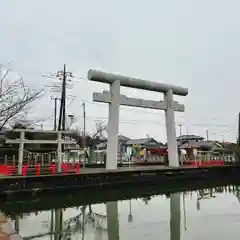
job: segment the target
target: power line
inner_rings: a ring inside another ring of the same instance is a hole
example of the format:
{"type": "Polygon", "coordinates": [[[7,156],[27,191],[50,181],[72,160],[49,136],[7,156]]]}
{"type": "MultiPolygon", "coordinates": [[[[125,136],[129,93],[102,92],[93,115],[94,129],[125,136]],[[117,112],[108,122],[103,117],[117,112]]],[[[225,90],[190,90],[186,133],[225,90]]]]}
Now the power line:
{"type": "MultiPolygon", "coordinates": [[[[44,74],[42,73],[30,71],[29,70],[25,72],[27,72],[33,75],[44,77],[44,78],[57,79],[55,74],[52,74],[50,71],[49,75],[44,74]]],[[[210,120],[216,121],[219,120],[219,117],[207,118],[209,117],[203,116],[195,117],[179,116],[180,118],[187,119],[210,120]]],[[[158,113],[150,112],[138,110],[126,109],[122,109],[125,111],[137,112],[146,114],[161,115],[158,113]]],[[[86,77],[82,77],[76,76],[71,73],[71,82],[74,78],[77,81],[86,80],[87,82],[87,78],[86,77]]],[[[96,105],[101,106],[105,107],[104,105],[94,102],[90,102],[85,100],[81,100],[79,101],[85,102],[89,104],[98,104],[96,105]]],[[[54,86],[49,86],[45,85],[45,87],[52,87],[54,86]]],[[[60,86],[56,86],[56,88],[60,88],[60,86]]],[[[12,66],[12,61],[11,64],[12,66]]],[[[20,72],[22,71],[17,71],[20,72]]]]}
{"type": "MultiPolygon", "coordinates": [[[[210,126],[215,127],[229,128],[229,127],[234,129],[236,128],[235,124],[226,124],[206,123],[189,123],[185,124],[181,123],[177,123],[179,127],[181,124],[181,129],[184,125],[195,126],[199,126],[206,127],[210,126]]],[[[161,116],[163,116],[157,113],[148,112],[140,111],[142,113],[147,114],[151,114],[161,116]]],[[[81,100],[82,102],[90,104],[98,104],[98,106],[104,106],[97,103],[91,102],[81,100]]],[[[145,121],[133,120],[129,120],[132,121],[137,122],[152,123],[152,121],[145,121]]],[[[127,109],[121,109],[125,111],[138,112],[137,110],[127,109]]],[[[96,119],[106,120],[109,118],[103,117],[96,117],[96,119]]],[[[95,117],[91,117],[91,119],[95,119],[95,117]]],[[[158,122],[154,122],[158,124],[160,123],[158,122]]],[[[164,124],[166,123],[161,123],[164,124]]],[[[184,116],[183,118],[185,118],[184,116]]],[[[127,121],[129,121],[128,119],[127,121]]]]}
{"type": "MultiPolygon", "coordinates": [[[[17,71],[20,72],[25,72],[34,75],[46,78],[55,79],[59,79],[56,75],[56,74],[49,73],[48,75],[42,73],[26,70],[28,71],[17,71]]],[[[192,120],[194,119],[201,120],[216,121],[220,119],[220,117],[212,118],[201,116],[197,117],[183,116],[179,116],[177,117],[186,120],[192,120]]],[[[82,77],[76,76],[71,73],[71,74],[69,77],[72,79],[68,79],[68,83],[66,85],[68,88],[69,89],[73,87],[73,80],[78,81],[87,80],[87,78],[86,77],[82,77]]],[[[154,115],[161,116],[161,114],[154,112],[150,112],[141,110],[133,109],[121,109],[124,111],[129,111],[139,113],[150,114],[154,115]]],[[[52,92],[57,92],[61,91],[61,85],[59,84],[54,84],[56,85],[49,85],[51,86],[44,85],[52,92]]],[[[85,102],[89,104],[95,104],[99,106],[105,107],[106,106],[95,102],[90,102],[85,100],[81,100],[79,101],[85,102]]],[[[11,61],[11,65],[13,65],[12,63],[11,61]]],[[[70,105],[71,105],[73,101],[72,101],[70,105]]]]}
{"type": "MultiPolygon", "coordinates": [[[[135,126],[137,124],[149,125],[153,126],[158,126],[165,127],[165,123],[153,121],[149,121],[131,120],[121,120],[120,119],[119,124],[130,124],[135,126]]],[[[86,117],[86,121],[94,122],[95,121],[102,121],[107,124],[108,120],[107,118],[99,117],[98,118],[94,117],[86,117]]],[[[219,133],[222,137],[223,139],[224,134],[231,133],[235,134],[236,133],[236,129],[234,128],[229,128],[227,129],[222,129],[219,133]]],[[[192,126],[200,128],[206,128],[206,125],[202,125],[198,124],[199,125],[192,124],[192,126]]],[[[214,124],[214,128],[216,127],[214,124]]],[[[208,128],[210,127],[208,126],[207,126],[208,128]]],[[[188,132],[187,135],[189,134],[188,132]]],[[[216,132],[215,134],[217,134],[216,132]]],[[[177,123],[176,124],[177,126],[177,123]]]]}
{"type": "MultiPolygon", "coordinates": [[[[135,109],[127,109],[123,108],[125,109],[121,109],[121,111],[127,111],[139,113],[145,114],[149,114],[158,116],[162,116],[162,114],[160,113],[146,111],[135,109]]],[[[220,118],[215,118],[199,117],[193,117],[183,116],[179,116],[177,117],[185,120],[195,120],[193,119],[200,120],[211,120],[213,121],[220,120],[220,118]]],[[[81,102],[85,102],[85,103],[93,105],[97,105],[98,107],[102,107],[106,108],[107,106],[108,105],[104,105],[96,102],[92,102],[84,100],[80,100],[81,102]]]]}
{"type": "MultiPolygon", "coordinates": [[[[135,123],[142,124],[149,124],[160,125],[165,126],[165,123],[158,121],[152,121],[136,120],[132,120],[128,119],[130,120],[121,120],[118,122],[123,123],[137,124],[135,123]]],[[[232,128],[232,126],[228,125],[223,125],[217,124],[219,125],[213,124],[197,124],[191,123],[193,124],[187,124],[191,126],[202,127],[210,127],[210,126],[214,127],[225,128],[230,128],[227,130],[231,131],[235,131],[236,129],[237,128],[232,128]]],[[[107,121],[108,121],[108,118],[104,117],[86,117],[86,120],[107,121]]]]}

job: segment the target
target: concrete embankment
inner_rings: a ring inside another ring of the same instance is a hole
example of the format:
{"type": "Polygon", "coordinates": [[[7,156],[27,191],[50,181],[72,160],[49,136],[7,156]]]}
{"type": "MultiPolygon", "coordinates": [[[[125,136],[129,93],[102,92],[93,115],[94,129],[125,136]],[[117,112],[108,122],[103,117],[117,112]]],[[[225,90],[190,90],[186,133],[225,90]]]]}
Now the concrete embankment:
{"type": "Polygon", "coordinates": [[[8,221],[6,216],[2,213],[0,211],[0,240],[22,240],[21,236],[16,232],[12,226],[8,221]]]}

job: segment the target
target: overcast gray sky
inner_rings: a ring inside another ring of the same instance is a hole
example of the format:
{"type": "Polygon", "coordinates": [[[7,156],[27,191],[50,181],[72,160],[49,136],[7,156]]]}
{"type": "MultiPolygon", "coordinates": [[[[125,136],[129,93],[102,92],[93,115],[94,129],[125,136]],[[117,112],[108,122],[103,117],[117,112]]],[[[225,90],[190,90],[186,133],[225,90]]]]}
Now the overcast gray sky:
{"type": "MultiPolygon", "coordinates": [[[[0,63],[7,63],[10,59],[12,69],[23,74],[28,84],[32,86],[52,84],[53,80],[41,77],[40,74],[54,73],[62,68],[65,62],[76,77],[84,77],[85,79],[74,84],[74,89],[69,90],[69,94],[77,96],[69,108],[68,113],[76,114],[78,122],[74,125],[83,128],[81,101],[86,99],[87,128],[89,132],[93,130],[94,120],[107,118],[108,110],[107,105],[92,103],[92,92],[108,89],[107,85],[96,83],[88,82],[86,78],[88,69],[92,68],[167,83],[189,87],[189,96],[175,98],[186,105],[186,113],[176,114],[176,124],[183,124],[183,133],[195,134],[206,136],[206,130],[209,129],[209,138],[223,140],[236,140],[237,114],[240,110],[240,78],[239,61],[240,43],[239,14],[240,2],[236,0],[203,0],[199,1],[187,0],[150,0],[146,1],[136,0],[100,0],[64,0],[27,0],[23,1],[11,0],[1,0],[0,9],[0,63]]],[[[164,112],[121,107],[120,120],[120,133],[133,138],[152,136],[159,140],[166,140],[164,112]]],[[[49,94],[36,104],[37,115],[50,116],[53,111],[50,96],[55,94],[49,94]]],[[[162,98],[161,94],[122,88],[122,94],[149,99],[157,100],[162,98]]],[[[45,127],[51,128],[52,120],[45,123],[45,127]]]]}

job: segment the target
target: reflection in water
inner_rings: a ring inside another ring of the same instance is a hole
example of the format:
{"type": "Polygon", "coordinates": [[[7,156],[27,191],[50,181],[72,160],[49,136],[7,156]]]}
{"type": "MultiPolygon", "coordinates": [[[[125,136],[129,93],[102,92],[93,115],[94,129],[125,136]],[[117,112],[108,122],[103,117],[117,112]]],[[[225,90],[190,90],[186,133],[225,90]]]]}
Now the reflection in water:
{"type": "MultiPolygon", "coordinates": [[[[183,192],[182,196],[183,194],[183,218],[184,224],[183,222],[184,226],[184,230],[186,231],[187,229],[187,225],[186,210],[185,197],[185,193],[183,192]]],[[[191,198],[192,200],[192,195],[191,198]]]]}
{"type": "Polygon", "coordinates": [[[129,201],[129,209],[128,222],[131,223],[133,222],[133,218],[132,211],[131,198],[129,201]]]}
{"type": "Polygon", "coordinates": [[[20,218],[17,214],[15,217],[14,225],[14,229],[15,229],[17,233],[19,233],[20,227],[19,226],[19,222],[20,218]]]}
{"type": "Polygon", "coordinates": [[[110,240],[119,240],[119,227],[118,210],[118,203],[116,202],[109,202],[107,203],[106,204],[107,216],[107,220],[108,238],[110,240]]]}
{"type": "Polygon", "coordinates": [[[53,238],[53,235],[52,234],[54,230],[54,211],[52,208],[51,212],[50,227],[50,233],[51,231],[50,240],[54,239],[53,238]]]}
{"type": "Polygon", "coordinates": [[[58,240],[61,239],[63,227],[63,219],[62,215],[63,215],[62,209],[56,209],[55,212],[55,229],[54,240],[58,240]]]}
{"type": "Polygon", "coordinates": [[[170,239],[173,240],[180,240],[181,232],[181,202],[180,197],[181,199],[181,193],[175,193],[170,195],[170,239]]]}
{"type": "Polygon", "coordinates": [[[208,199],[217,197],[214,195],[213,189],[208,190],[210,191],[203,190],[199,190],[198,193],[196,204],[197,210],[200,211],[200,200],[208,199]]]}
{"type": "MultiPolygon", "coordinates": [[[[240,222],[240,205],[237,200],[240,199],[240,188],[236,187],[228,187],[227,192],[225,188],[218,188],[212,189],[207,189],[196,191],[189,193],[176,193],[168,195],[156,196],[149,198],[134,200],[128,200],[120,202],[108,202],[104,204],[81,206],[77,208],[59,209],[52,210],[48,212],[43,212],[36,214],[31,214],[22,218],[18,215],[12,217],[14,226],[16,230],[20,229],[20,233],[24,238],[24,240],[43,239],[50,240],[95,240],[144,239],[156,239],[160,236],[164,239],[178,240],[183,239],[191,240],[204,238],[204,232],[209,233],[211,237],[216,236],[220,239],[226,238],[223,233],[217,233],[221,230],[212,230],[217,225],[222,224],[221,229],[231,231],[238,231],[238,227],[233,224],[240,222]],[[200,231],[199,224],[204,229],[204,231],[200,231]],[[227,224],[231,221],[231,225],[227,224]],[[186,226],[188,222],[188,229],[186,226]],[[223,204],[224,208],[220,205],[223,204]],[[43,228],[43,222],[45,223],[43,228]]],[[[234,234],[228,238],[236,239],[234,234]]]]}

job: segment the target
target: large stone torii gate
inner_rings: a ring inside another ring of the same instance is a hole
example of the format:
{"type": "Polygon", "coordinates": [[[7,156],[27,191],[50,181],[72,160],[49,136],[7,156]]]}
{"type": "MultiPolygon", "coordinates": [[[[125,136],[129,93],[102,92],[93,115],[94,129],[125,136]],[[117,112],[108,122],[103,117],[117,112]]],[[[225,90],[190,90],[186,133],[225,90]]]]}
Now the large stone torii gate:
{"type": "Polygon", "coordinates": [[[108,130],[107,155],[106,166],[107,169],[117,169],[118,134],[119,126],[119,109],[120,105],[144,108],[157,109],[165,111],[165,117],[167,137],[168,150],[169,166],[178,168],[179,164],[176,137],[176,131],[174,111],[184,112],[184,105],[180,104],[177,102],[173,101],[173,95],[188,96],[188,89],[186,88],[150,81],[118,75],[112,74],[90,69],[88,72],[88,79],[92,81],[110,84],[110,92],[104,91],[101,93],[93,93],[93,101],[100,102],[109,103],[108,130]],[[120,94],[120,86],[145,90],[159,92],[164,94],[164,101],[155,101],[132,98],[129,98],[120,94]]]}

